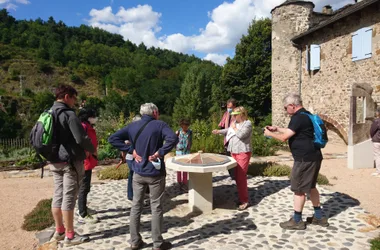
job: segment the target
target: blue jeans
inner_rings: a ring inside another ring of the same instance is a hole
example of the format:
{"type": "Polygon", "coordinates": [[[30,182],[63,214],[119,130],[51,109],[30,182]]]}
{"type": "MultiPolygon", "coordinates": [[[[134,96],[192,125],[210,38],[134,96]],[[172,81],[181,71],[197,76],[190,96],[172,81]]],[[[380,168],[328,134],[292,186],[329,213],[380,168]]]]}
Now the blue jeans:
{"type": "Polygon", "coordinates": [[[127,188],[127,192],[128,200],[133,200],[133,188],[132,184],[133,180],[133,175],[134,173],[132,169],[132,164],[133,160],[126,160],[129,170],[128,179],[127,188]]]}

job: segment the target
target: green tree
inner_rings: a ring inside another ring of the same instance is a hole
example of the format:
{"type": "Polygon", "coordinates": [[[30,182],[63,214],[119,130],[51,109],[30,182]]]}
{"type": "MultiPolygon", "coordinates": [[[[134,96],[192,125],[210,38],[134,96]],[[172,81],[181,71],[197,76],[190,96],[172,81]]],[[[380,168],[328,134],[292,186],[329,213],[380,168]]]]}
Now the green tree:
{"type": "Polygon", "coordinates": [[[42,92],[40,92],[35,94],[33,97],[33,101],[31,107],[32,120],[36,120],[41,113],[52,106],[55,100],[55,99],[54,95],[50,92],[46,91],[42,92]]]}
{"type": "Polygon", "coordinates": [[[158,79],[155,79],[144,82],[142,86],[139,91],[142,99],[142,102],[146,103],[147,102],[152,102],[156,104],[162,114],[173,114],[173,107],[175,103],[176,98],[178,97],[180,93],[181,83],[178,81],[174,81],[158,79]]]}
{"type": "Polygon", "coordinates": [[[259,120],[271,112],[271,19],[262,19],[260,20],[253,20],[248,29],[248,34],[242,36],[240,43],[236,45],[235,57],[232,59],[228,59],[223,71],[222,75],[220,88],[224,90],[225,95],[221,97],[225,100],[230,97],[234,97],[238,100],[239,104],[245,106],[248,110],[249,114],[259,120]]]}
{"type": "Polygon", "coordinates": [[[127,91],[131,89],[139,88],[141,80],[141,75],[140,77],[137,71],[132,68],[125,68],[119,69],[121,68],[117,69],[116,69],[111,72],[112,85],[121,90],[127,91]]]}
{"type": "Polygon", "coordinates": [[[205,62],[201,64],[196,64],[191,67],[188,71],[185,78],[181,88],[181,92],[179,97],[175,103],[173,117],[173,122],[175,123],[182,118],[187,118],[191,120],[204,119],[208,117],[210,107],[212,106],[212,100],[211,95],[212,85],[217,83],[219,81],[220,73],[220,67],[216,65],[209,62],[205,62]]]}

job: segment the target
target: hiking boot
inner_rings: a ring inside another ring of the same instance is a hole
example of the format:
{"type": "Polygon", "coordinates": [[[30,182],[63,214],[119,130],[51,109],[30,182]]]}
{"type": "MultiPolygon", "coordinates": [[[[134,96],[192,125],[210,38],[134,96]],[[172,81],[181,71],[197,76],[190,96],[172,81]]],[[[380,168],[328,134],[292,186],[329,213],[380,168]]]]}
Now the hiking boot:
{"type": "Polygon", "coordinates": [[[306,225],[305,224],[302,220],[297,223],[294,219],[295,218],[291,217],[290,220],[280,223],[280,227],[284,229],[291,230],[302,230],[306,229],[306,225]]]}
{"type": "Polygon", "coordinates": [[[66,237],[64,239],[64,246],[68,247],[71,246],[77,245],[90,241],[89,237],[85,236],[78,235],[76,232],[74,236],[72,239],[70,239],[66,237]]]}
{"type": "Polygon", "coordinates": [[[84,217],[78,216],[78,223],[83,224],[94,224],[98,222],[99,221],[97,217],[89,214],[87,216],[83,218],[84,217]]]}
{"type": "Polygon", "coordinates": [[[157,248],[153,247],[152,250],[167,250],[172,248],[172,243],[168,242],[169,241],[164,241],[159,248],[157,248]]]}
{"type": "Polygon", "coordinates": [[[131,245],[130,248],[132,250],[138,250],[143,248],[145,244],[145,242],[141,241],[140,242],[138,245],[131,245]]]}
{"type": "Polygon", "coordinates": [[[307,217],[306,222],[309,224],[318,225],[322,227],[328,227],[329,225],[328,221],[326,217],[322,217],[321,219],[317,219],[313,216],[311,217],[307,217]]]}
{"type": "Polygon", "coordinates": [[[59,241],[64,240],[65,236],[65,232],[61,233],[58,233],[56,230],[55,232],[50,240],[50,242],[59,241]]]}

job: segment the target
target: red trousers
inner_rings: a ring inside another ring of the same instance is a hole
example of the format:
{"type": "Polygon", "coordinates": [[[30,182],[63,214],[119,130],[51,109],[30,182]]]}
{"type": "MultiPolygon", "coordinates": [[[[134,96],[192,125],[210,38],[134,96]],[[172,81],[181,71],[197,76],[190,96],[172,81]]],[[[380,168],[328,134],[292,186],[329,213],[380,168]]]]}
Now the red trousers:
{"type": "Polygon", "coordinates": [[[177,171],[177,182],[180,183],[187,184],[188,180],[188,173],[186,172],[177,171]]]}
{"type": "Polygon", "coordinates": [[[247,203],[248,201],[248,195],[247,178],[247,174],[249,163],[251,156],[251,152],[246,152],[237,154],[232,153],[231,156],[236,160],[237,164],[235,168],[235,178],[238,191],[238,195],[240,203],[247,203]]]}

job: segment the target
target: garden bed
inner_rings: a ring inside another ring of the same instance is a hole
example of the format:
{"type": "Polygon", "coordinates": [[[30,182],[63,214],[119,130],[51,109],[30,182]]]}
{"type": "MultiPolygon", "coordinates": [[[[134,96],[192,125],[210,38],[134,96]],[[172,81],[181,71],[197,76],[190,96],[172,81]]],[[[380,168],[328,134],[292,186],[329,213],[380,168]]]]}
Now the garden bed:
{"type": "Polygon", "coordinates": [[[0,161],[0,172],[8,171],[21,170],[33,170],[39,168],[40,163],[34,163],[26,165],[20,166],[16,166],[15,163],[17,162],[13,161],[5,161],[7,162],[2,161],[1,163],[0,161]]]}

